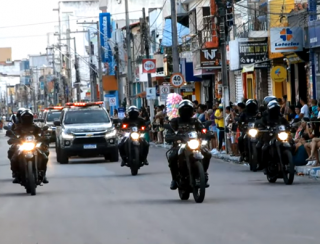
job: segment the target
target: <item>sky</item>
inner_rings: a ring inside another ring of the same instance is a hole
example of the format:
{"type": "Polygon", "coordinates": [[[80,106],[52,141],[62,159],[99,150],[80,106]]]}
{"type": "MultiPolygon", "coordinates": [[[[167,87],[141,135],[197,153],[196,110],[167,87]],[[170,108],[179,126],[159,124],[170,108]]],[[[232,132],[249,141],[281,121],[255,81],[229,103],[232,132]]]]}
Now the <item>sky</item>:
{"type": "Polygon", "coordinates": [[[20,60],[24,58],[28,58],[28,55],[44,53],[46,52],[47,40],[47,33],[53,33],[58,23],[58,12],[53,10],[54,8],[58,8],[58,0],[0,0],[0,47],[12,47],[12,60],[20,60]]]}

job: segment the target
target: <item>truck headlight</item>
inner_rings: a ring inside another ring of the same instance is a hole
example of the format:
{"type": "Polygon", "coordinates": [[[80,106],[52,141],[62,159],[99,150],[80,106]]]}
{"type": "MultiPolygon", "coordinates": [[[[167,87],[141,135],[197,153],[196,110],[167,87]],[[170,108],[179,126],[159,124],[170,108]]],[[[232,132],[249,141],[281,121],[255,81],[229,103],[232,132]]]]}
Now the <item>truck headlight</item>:
{"type": "Polygon", "coordinates": [[[116,136],[117,131],[115,130],[111,130],[113,131],[108,131],[105,135],[106,138],[110,138],[116,136]]]}
{"type": "Polygon", "coordinates": [[[65,139],[72,139],[75,137],[71,134],[68,134],[64,132],[62,134],[62,138],[65,139]]]}
{"type": "Polygon", "coordinates": [[[288,133],[286,132],[281,132],[278,134],[278,138],[283,141],[286,141],[288,138],[288,133]]]}
{"type": "Polygon", "coordinates": [[[258,133],[258,130],[256,129],[249,129],[248,134],[252,137],[256,137],[257,133],[258,133]]]}

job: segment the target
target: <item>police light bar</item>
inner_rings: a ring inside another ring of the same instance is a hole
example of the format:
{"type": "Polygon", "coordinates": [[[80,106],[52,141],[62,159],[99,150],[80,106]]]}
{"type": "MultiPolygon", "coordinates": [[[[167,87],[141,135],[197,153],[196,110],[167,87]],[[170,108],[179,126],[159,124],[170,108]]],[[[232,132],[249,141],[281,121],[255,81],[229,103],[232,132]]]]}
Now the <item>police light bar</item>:
{"type": "Polygon", "coordinates": [[[82,103],[66,103],[66,106],[75,107],[84,107],[89,106],[102,105],[103,103],[103,101],[98,101],[100,102],[96,102],[82,103]]]}
{"type": "Polygon", "coordinates": [[[53,110],[51,109],[57,110],[61,110],[64,108],[61,106],[56,106],[52,107],[49,107],[44,110],[51,110],[49,109],[53,110]]]}

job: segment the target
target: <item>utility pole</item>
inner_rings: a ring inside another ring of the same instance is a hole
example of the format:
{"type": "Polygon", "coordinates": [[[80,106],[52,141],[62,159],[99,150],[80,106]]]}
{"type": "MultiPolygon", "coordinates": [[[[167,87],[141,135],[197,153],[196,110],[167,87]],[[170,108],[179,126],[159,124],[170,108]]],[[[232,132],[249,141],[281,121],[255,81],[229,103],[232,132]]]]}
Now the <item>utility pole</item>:
{"type": "Polygon", "coordinates": [[[90,29],[88,29],[88,33],[89,51],[89,55],[90,59],[89,63],[90,77],[90,85],[91,101],[96,101],[96,93],[97,95],[96,88],[96,80],[94,72],[93,62],[92,57],[94,54],[94,47],[92,42],[91,41],[90,29]]]}
{"type": "Polygon", "coordinates": [[[128,0],[125,0],[125,8],[126,26],[126,41],[128,61],[127,68],[127,105],[133,104],[132,103],[131,93],[132,79],[132,65],[131,48],[131,44],[130,25],[128,5],[128,0]]]}
{"type": "MultiPolygon", "coordinates": [[[[171,19],[172,37],[172,55],[173,69],[173,73],[177,73],[180,71],[179,68],[179,61],[178,42],[177,23],[176,0],[171,0],[171,19]]],[[[175,88],[176,93],[179,93],[179,88],[175,88]]]]}
{"type": "MultiPolygon", "coordinates": [[[[226,112],[225,110],[228,105],[229,107],[229,92],[228,71],[227,61],[226,50],[226,45],[228,40],[228,36],[229,32],[228,31],[227,20],[226,15],[227,17],[227,8],[226,3],[219,2],[218,7],[219,7],[220,25],[220,34],[221,46],[220,44],[221,60],[222,64],[221,67],[222,73],[223,99],[223,115],[224,119],[226,116],[226,112]]],[[[224,138],[226,151],[228,154],[227,137],[227,133],[224,133],[224,138]]]]}
{"type": "MultiPolygon", "coordinates": [[[[99,99],[102,101],[104,101],[104,95],[102,79],[102,57],[101,46],[100,33],[99,21],[94,22],[94,21],[91,22],[77,22],[77,24],[81,24],[85,25],[92,24],[96,24],[97,28],[96,27],[97,32],[98,58],[98,66],[99,72],[98,76],[100,85],[100,98],[97,98],[97,94],[95,72],[93,74],[94,78],[93,76],[94,83],[93,81],[94,88],[94,90],[93,92],[91,86],[91,94],[94,92],[94,101],[98,101],[99,99]]],[[[90,40],[90,32],[88,29],[89,39],[89,43],[91,43],[90,40]]],[[[89,68],[95,70],[92,63],[92,66],[89,68]]],[[[92,55],[91,57],[91,64],[92,62],[92,55]]],[[[94,51],[92,50],[91,50],[92,52],[94,51]]],[[[93,97],[92,94],[91,97],[93,97]]]]}
{"type": "Polygon", "coordinates": [[[77,102],[81,102],[81,81],[79,69],[79,62],[76,49],[76,39],[75,37],[73,38],[74,42],[74,47],[75,63],[75,70],[76,80],[75,84],[76,82],[77,98],[77,102]]]}
{"type": "Polygon", "coordinates": [[[97,31],[98,48],[98,54],[99,76],[99,80],[100,96],[100,101],[104,101],[104,92],[103,88],[102,71],[102,55],[101,48],[100,31],[99,22],[96,22],[97,26],[97,31]]]}
{"type": "MultiPolygon", "coordinates": [[[[142,9],[143,14],[142,25],[143,29],[142,33],[143,33],[145,48],[146,54],[146,58],[149,59],[150,57],[149,40],[149,29],[147,26],[145,11],[145,8],[142,9]]],[[[154,100],[152,99],[148,100],[148,101],[150,109],[150,119],[152,120],[154,117],[154,100]]],[[[151,88],[152,86],[152,80],[151,73],[148,73],[148,88],[151,88]]]]}
{"type": "Polygon", "coordinates": [[[67,84],[67,91],[65,91],[67,96],[67,102],[69,102],[71,97],[71,87],[72,81],[71,66],[70,49],[70,20],[68,15],[68,27],[66,31],[67,47],[67,57],[66,64],[68,77],[67,84]]]}
{"type": "Polygon", "coordinates": [[[118,88],[118,102],[120,108],[121,106],[121,102],[123,98],[122,91],[121,93],[122,89],[120,82],[120,65],[121,63],[119,55],[119,49],[117,39],[117,35],[115,35],[115,46],[114,48],[115,54],[114,56],[117,66],[115,73],[116,71],[116,76],[118,88]]]}

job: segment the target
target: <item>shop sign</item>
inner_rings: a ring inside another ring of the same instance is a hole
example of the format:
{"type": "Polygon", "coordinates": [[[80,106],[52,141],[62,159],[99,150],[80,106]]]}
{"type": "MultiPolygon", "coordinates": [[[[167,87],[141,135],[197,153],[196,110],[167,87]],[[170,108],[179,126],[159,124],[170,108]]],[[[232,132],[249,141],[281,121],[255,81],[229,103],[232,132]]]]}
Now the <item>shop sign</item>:
{"type": "Polygon", "coordinates": [[[239,52],[240,66],[243,67],[246,65],[251,64],[255,64],[254,66],[255,68],[264,67],[268,67],[268,62],[263,62],[269,60],[268,57],[268,43],[266,42],[239,42],[239,52]]]}
{"type": "Polygon", "coordinates": [[[320,45],[320,20],[318,20],[310,22],[309,27],[309,40],[310,44],[309,44],[311,48],[315,47],[319,47],[320,45]]]}
{"type": "Polygon", "coordinates": [[[221,65],[221,54],[219,50],[220,49],[209,48],[207,49],[201,49],[200,52],[200,63],[201,67],[220,67],[221,65]]]}
{"type": "Polygon", "coordinates": [[[156,73],[157,70],[156,65],[156,59],[143,59],[142,64],[143,69],[143,73],[156,73]]]}
{"type": "Polygon", "coordinates": [[[271,28],[270,31],[270,38],[271,52],[274,53],[278,53],[293,52],[302,51],[303,49],[303,29],[300,27],[279,27],[275,28],[271,28]]]}
{"type": "Polygon", "coordinates": [[[270,72],[271,72],[271,79],[275,82],[282,82],[286,80],[287,78],[287,70],[282,66],[276,66],[272,68],[270,72]]]}

